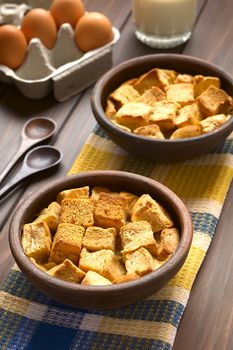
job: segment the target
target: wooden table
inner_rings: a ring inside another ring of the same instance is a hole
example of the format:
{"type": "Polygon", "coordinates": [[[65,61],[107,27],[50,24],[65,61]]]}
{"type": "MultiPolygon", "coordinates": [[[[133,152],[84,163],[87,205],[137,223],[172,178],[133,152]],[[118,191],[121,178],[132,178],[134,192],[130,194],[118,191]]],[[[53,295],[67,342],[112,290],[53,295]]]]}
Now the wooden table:
{"type": "MultiPolygon", "coordinates": [[[[66,174],[71,165],[96,123],[92,114],[89,101],[91,88],[77,95],[62,103],[56,102],[52,94],[40,100],[30,100],[22,96],[15,87],[0,82],[0,171],[2,171],[17,149],[20,139],[20,132],[23,125],[29,118],[42,115],[53,118],[58,123],[58,131],[51,143],[60,149],[64,155],[64,160],[58,171],[37,179],[31,183],[27,183],[16,190],[0,203],[0,282],[5,279],[13,263],[13,259],[8,246],[8,229],[11,216],[18,203],[27,195],[52,178],[57,178],[66,174]]],[[[233,208],[233,186],[231,186],[213,241],[203,264],[194,284],[189,301],[180,325],[173,350],[210,350],[233,350],[233,256],[232,252],[233,238],[232,232],[233,220],[232,212],[233,208]]],[[[233,0],[201,0],[198,4],[198,12],[192,37],[186,45],[167,51],[191,55],[209,60],[219,65],[233,75],[233,42],[232,38],[233,26],[233,0]]],[[[141,55],[162,52],[158,50],[148,48],[144,46],[135,38],[131,15],[131,0],[89,0],[85,1],[86,9],[100,11],[109,17],[113,23],[121,32],[121,37],[114,49],[114,64],[118,64],[124,60],[141,55]]]]}

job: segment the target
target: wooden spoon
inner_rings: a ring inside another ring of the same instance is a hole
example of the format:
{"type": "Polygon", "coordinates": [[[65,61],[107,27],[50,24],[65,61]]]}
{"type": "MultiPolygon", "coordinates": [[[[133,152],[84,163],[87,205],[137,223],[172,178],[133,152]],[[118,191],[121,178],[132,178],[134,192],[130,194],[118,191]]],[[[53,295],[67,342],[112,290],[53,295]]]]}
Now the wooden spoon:
{"type": "Polygon", "coordinates": [[[23,163],[16,176],[11,179],[0,191],[0,200],[15,187],[25,179],[36,173],[40,173],[44,171],[52,168],[58,165],[62,159],[62,155],[60,151],[54,147],[50,146],[38,146],[27,153],[23,161],[23,163]]]}
{"type": "Polygon", "coordinates": [[[56,123],[52,119],[44,117],[37,117],[29,120],[24,126],[21,133],[21,142],[18,150],[9,163],[0,175],[0,184],[11,169],[22,155],[29,149],[33,146],[39,143],[48,139],[52,136],[55,131],[56,127],[56,123]]]}

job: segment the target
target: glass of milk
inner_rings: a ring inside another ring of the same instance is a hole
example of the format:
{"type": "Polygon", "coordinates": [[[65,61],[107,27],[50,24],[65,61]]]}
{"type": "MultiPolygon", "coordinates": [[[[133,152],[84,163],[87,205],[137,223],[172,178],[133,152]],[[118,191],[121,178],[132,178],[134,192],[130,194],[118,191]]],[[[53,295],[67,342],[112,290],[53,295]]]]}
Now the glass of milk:
{"type": "Polygon", "coordinates": [[[133,16],[136,28],[135,34],[140,41],[149,46],[159,48],[165,48],[174,47],[182,44],[190,38],[196,14],[196,0],[133,0],[133,16]]]}

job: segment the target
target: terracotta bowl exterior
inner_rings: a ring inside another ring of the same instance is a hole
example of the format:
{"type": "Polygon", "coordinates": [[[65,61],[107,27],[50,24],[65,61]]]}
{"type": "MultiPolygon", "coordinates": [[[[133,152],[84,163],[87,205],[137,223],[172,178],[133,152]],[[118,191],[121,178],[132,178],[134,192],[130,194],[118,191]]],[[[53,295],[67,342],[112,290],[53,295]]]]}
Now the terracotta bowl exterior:
{"type": "Polygon", "coordinates": [[[104,75],[96,84],[93,90],[91,101],[92,111],[97,121],[110,138],[118,145],[127,151],[141,157],[150,159],[156,162],[166,163],[182,161],[196,157],[209,152],[216,148],[233,130],[233,118],[214,131],[197,137],[175,140],[167,140],[153,139],[127,132],[118,127],[110,121],[104,112],[108,95],[118,87],[119,85],[127,80],[134,78],[148,71],[153,68],[160,68],[176,70],[177,72],[197,75],[198,74],[210,76],[215,76],[220,78],[222,87],[229,95],[233,96],[233,78],[219,67],[209,62],[194,57],[176,54],[155,54],[135,58],[124,62],[113,68],[104,75]]]}
{"type": "Polygon", "coordinates": [[[16,209],[10,226],[9,237],[9,241],[11,250],[16,262],[21,270],[33,284],[40,290],[52,298],[58,301],[72,306],[93,309],[102,309],[118,307],[133,303],[152,294],[157,291],[169,280],[176,274],[183,264],[189,251],[192,239],[192,222],[190,216],[186,207],[183,203],[173,192],[163,185],[155,181],[145,177],[126,172],[114,171],[93,171],[70,176],[51,182],[39,191],[31,195],[16,209]],[[55,200],[58,192],[67,189],[87,185],[92,186],[105,186],[115,191],[129,191],[140,195],[144,193],[148,193],[165,207],[172,216],[175,222],[176,226],[180,231],[180,243],[174,255],[157,270],[134,281],[107,286],[88,286],[66,282],[53,277],[38,269],[28,258],[24,253],[21,243],[22,226],[32,220],[34,214],[48,205],[51,201],[55,200]]]}

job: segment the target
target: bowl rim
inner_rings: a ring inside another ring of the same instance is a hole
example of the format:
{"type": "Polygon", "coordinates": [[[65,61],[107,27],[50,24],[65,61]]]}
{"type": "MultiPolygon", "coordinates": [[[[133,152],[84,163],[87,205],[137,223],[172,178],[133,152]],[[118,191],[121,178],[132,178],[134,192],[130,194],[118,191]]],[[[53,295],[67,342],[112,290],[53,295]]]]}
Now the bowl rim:
{"type": "Polygon", "coordinates": [[[116,135],[136,141],[140,140],[143,142],[151,143],[151,145],[156,144],[170,144],[174,145],[183,144],[187,145],[203,141],[207,139],[214,139],[217,133],[219,135],[224,134],[228,130],[233,130],[233,114],[231,114],[231,118],[221,126],[210,132],[197,136],[188,138],[176,139],[154,139],[145,136],[127,132],[114,124],[106,115],[101,103],[101,96],[103,88],[108,82],[110,80],[120,72],[129,68],[134,64],[137,65],[144,63],[156,61],[162,62],[163,59],[175,59],[180,62],[189,62],[190,64],[194,63],[203,67],[209,68],[216,71],[218,75],[220,75],[233,86],[233,77],[222,68],[215,64],[206,60],[188,55],[178,54],[163,53],[161,54],[154,54],[146,55],[130,59],[122,62],[105,73],[96,83],[92,91],[91,98],[91,107],[94,115],[99,123],[103,126],[108,129],[108,131],[116,135]]]}
{"type": "Polygon", "coordinates": [[[19,267],[23,266],[23,270],[26,274],[30,273],[30,275],[42,284],[46,283],[52,285],[61,291],[65,288],[66,292],[80,292],[93,294],[100,293],[105,293],[120,292],[124,293],[129,290],[141,285],[145,285],[153,279],[162,277],[164,273],[171,271],[178,265],[182,266],[182,258],[187,256],[191,246],[193,235],[193,229],[192,220],[187,208],[181,199],[170,189],[157,181],[147,177],[128,172],[111,170],[97,170],[66,176],[50,182],[37,191],[31,194],[22,201],[17,208],[11,220],[9,232],[9,242],[11,251],[14,258],[19,267]],[[164,264],[154,271],[135,280],[123,283],[115,284],[104,286],[95,286],[83,285],[65,281],[59,279],[49,275],[38,268],[31,262],[24,252],[21,244],[20,221],[22,215],[34,202],[42,199],[51,189],[57,186],[62,186],[65,180],[66,186],[74,181],[77,181],[91,175],[100,177],[107,176],[116,177],[120,176],[122,179],[126,177],[139,181],[145,181],[165,196],[167,200],[171,201],[176,215],[179,211],[179,219],[183,233],[176,251],[174,255],[165,262],[164,264]]]}

